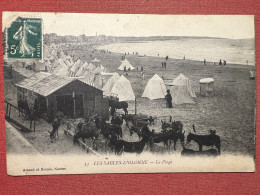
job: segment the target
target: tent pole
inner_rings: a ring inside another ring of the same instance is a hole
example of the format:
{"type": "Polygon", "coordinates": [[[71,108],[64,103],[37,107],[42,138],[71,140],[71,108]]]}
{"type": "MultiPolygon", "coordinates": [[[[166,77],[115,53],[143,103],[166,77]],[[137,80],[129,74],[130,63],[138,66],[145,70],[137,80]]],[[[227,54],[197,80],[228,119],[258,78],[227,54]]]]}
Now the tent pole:
{"type": "Polygon", "coordinates": [[[137,101],[135,96],[135,116],[137,113],[137,101]]]}

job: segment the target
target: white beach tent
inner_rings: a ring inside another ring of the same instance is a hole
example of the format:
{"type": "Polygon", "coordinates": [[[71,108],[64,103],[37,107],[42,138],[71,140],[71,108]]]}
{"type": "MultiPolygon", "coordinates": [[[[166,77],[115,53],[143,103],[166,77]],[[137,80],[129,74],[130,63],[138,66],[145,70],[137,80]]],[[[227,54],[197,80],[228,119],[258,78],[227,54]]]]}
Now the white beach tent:
{"type": "Polygon", "coordinates": [[[85,72],[85,70],[83,66],[80,66],[80,67],[76,74],[77,77],[82,76],[85,72]]]}
{"type": "Polygon", "coordinates": [[[87,70],[92,71],[96,69],[96,66],[94,64],[90,63],[87,68],[87,70]]]}
{"type": "Polygon", "coordinates": [[[111,93],[112,94],[116,94],[118,97],[120,102],[121,101],[133,101],[135,100],[135,96],[133,91],[132,88],[130,81],[127,79],[122,75],[121,76],[118,80],[117,80],[112,88],[111,93]]]}
{"type": "Polygon", "coordinates": [[[118,73],[114,73],[113,76],[108,79],[108,81],[107,81],[102,89],[103,90],[103,94],[106,96],[110,96],[112,89],[116,81],[119,80],[120,76],[118,73]]]}
{"type": "Polygon", "coordinates": [[[151,100],[165,98],[166,92],[166,87],[162,78],[160,78],[156,73],[148,82],[142,95],[142,97],[146,97],[151,100]]]}
{"type": "Polygon", "coordinates": [[[82,65],[83,68],[86,69],[88,69],[86,68],[90,65],[85,61],[82,65]]]}
{"type": "Polygon", "coordinates": [[[96,57],[95,59],[91,61],[94,63],[98,63],[102,61],[100,59],[99,61],[96,57]]]}
{"type": "Polygon", "coordinates": [[[125,67],[128,72],[129,68],[131,70],[135,69],[126,58],[123,62],[122,60],[122,64],[120,65],[118,69],[120,70],[124,70],[125,67]]]}
{"type": "Polygon", "coordinates": [[[52,65],[56,67],[57,68],[53,68],[50,72],[57,75],[62,76],[67,76],[69,71],[68,67],[63,63],[60,63],[60,61],[54,61],[56,62],[52,65]]]}
{"type": "Polygon", "coordinates": [[[196,96],[193,90],[191,85],[191,81],[181,73],[178,77],[177,77],[170,83],[166,84],[170,90],[170,92],[172,96],[172,103],[176,104],[195,103],[193,99],[196,96]]]}
{"type": "Polygon", "coordinates": [[[100,65],[101,71],[102,72],[107,72],[106,68],[102,65],[100,65]]]}

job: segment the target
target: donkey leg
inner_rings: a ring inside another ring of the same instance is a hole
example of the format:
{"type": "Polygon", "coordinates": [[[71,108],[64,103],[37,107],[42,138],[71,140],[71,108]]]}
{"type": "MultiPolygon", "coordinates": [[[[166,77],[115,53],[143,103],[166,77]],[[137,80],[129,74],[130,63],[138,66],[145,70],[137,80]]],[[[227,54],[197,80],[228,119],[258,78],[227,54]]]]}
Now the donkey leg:
{"type": "Polygon", "coordinates": [[[174,151],[176,151],[176,142],[178,141],[174,140],[174,151]]]}
{"type": "Polygon", "coordinates": [[[220,153],[220,143],[216,143],[215,146],[217,147],[219,155],[220,155],[221,151],[220,153]]]}
{"type": "Polygon", "coordinates": [[[199,145],[199,151],[202,152],[202,145],[199,145]]]}

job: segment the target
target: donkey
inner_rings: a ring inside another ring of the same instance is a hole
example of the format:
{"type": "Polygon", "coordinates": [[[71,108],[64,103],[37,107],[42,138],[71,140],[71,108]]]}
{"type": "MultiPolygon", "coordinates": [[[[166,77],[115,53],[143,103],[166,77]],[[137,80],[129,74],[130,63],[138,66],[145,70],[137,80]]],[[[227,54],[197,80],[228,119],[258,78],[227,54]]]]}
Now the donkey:
{"type": "Polygon", "coordinates": [[[118,102],[115,100],[110,99],[109,102],[109,107],[111,107],[111,115],[113,116],[115,113],[117,109],[123,109],[125,113],[125,115],[128,114],[128,109],[127,111],[128,105],[128,103],[124,101],[118,102]]]}
{"type": "Polygon", "coordinates": [[[202,152],[202,146],[204,145],[206,146],[210,146],[215,145],[218,150],[219,156],[221,152],[220,150],[221,144],[220,136],[214,134],[206,135],[198,135],[191,133],[189,133],[187,137],[187,143],[189,143],[193,140],[195,142],[199,145],[199,151],[202,152]]]}
{"type": "Polygon", "coordinates": [[[144,149],[145,145],[149,140],[149,137],[145,137],[147,136],[143,137],[141,141],[137,142],[129,142],[122,140],[118,140],[115,145],[115,154],[118,155],[122,154],[122,152],[135,153],[139,154],[142,153],[143,149],[144,149]]]}

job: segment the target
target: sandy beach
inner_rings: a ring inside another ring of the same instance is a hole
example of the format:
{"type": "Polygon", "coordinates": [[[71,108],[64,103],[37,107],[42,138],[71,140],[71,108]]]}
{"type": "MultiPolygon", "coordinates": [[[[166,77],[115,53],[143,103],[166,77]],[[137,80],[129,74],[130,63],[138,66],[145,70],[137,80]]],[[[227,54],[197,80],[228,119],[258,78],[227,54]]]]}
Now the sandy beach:
{"type": "MultiPolygon", "coordinates": [[[[74,56],[80,58],[80,60],[90,62],[95,57],[100,60],[102,65],[110,72],[117,72],[124,75],[130,81],[137,100],[137,114],[146,114],[157,118],[155,125],[150,127],[160,132],[161,120],[161,116],[172,116],[174,120],[183,122],[185,135],[192,131],[192,125],[194,124],[198,134],[208,134],[209,129],[216,130],[217,134],[221,137],[221,149],[222,153],[243,154],[254,156],[255,144],[254,146],[255,130],[254,124],[255,104],[255,80],[249,80],[249,70],[256,68],[251,66],[228,64],[225,66],[214,65],[213,62],[207,62],[204,67],[203,61],[183,60],[169,58],[166,69],[161,68],[162,57],[141,56],[131,54],[125,56],[129,61],[136,69],[136,70],[126,72],[117,70],[121,63],[122,58],[122,54],[107,52],[103,53],[98,50],[94,52],[74,48],[74,56]],[[140,98],[148,81],[155,73],[164,78],[166,83],[169,82],[181,73],[190,79],[194,90],[197,96],[194,100],[196,104],[191,104],[173,105],[172,109],[166,108],[164,99],[154,100],[150,100],[146,98],[140,98]],[[199,80],[207,77],[214,78],[215,82],[214,88],[215,92],[215,97],[204,97],[200,96],[199,80]],[[140,69],[142,65],[144,69],[145,79],[142,79],[140,69]]],[[[50,150],[47,131],[50,128],[43,128],[42,132],[33,133],[33,136],[27,133],[23,134],[33,145],[44,153],[45,152],[53,154],[57,150],[50,150]],[[42,136],[46,137],[43,142],[42,136]]],[[[131,141],[137,141],[139,137],[135,134],[130,138],[127,128],[123,127],[124,135],[124,139],[131,141]]],[[[135,106],[135,102],[129,102],[129,113],[134,114],[135,106]]],[[[196,143],[192,142],[186,146],[197,151],[198,147],[196,143]]],[[[183,150],[179,142],[177,145],[177,151],[183,150]]],[[[74,154],[76,150],[66,150],[68,152],[73,151],[74,154]]],[[[57,142],[62,142],[65,140],[61,139],[57,142]]],[[[79,150],[79,155],[83,152],[79,150]]]]}
{"type": "MultiPolygon", "coordinates": [[[[166,69],[161,69],[161,62],[165,58],[145,56],[140,56],[131,54],[125,56],[135,68],[139,67],[139,71],[128,71],[126,76],[125,71],[118,71],[117,69],[121,63],[122,54],[114,53],[102,53],[98,51],[91,53],[92,57],[84,52],[75,51],[82,61],[87,60],[88,62],[94,57],[101,60],[101,64],[111,72],[118,72],[125,75],[130,81],[137,100],[137,114],[141,113],[153,116],[172,116],[174,120],[179,120],[183,122],[185,132],[192,132],[192,124],[195,125],[198,134],[207,134],[209,129],[216,130],[222,141],[222,151],[225,153],[238,153],[254,155],[254,141],[255,129],[254,125],[255,111],[255,80],[249,80],[249,70],[256,68],[252,66],[229,64],[225,66],[214,65],[213,62],[207,62],[205,67],[202,61],[184,60],[180,60],[169,58],[166,69]],[[155,73],[165,78],[165,82],[169,82],[182,73],[192,81],[192,85],[197,97],[194,104],[174,105],[172,109],[166,108],[164,100],[150,100],[146,98],[140,98],[148,81],[155,73]],[[214,88],[215,92],[215,97],[204,97],[200,96],[199,80],[207,77],[214,78],[215,82],[214,88]],[[145,70],[145,80],[142,80],[140,70],[141,65],[145,70]]],[[[129,104],[129,113],[134,113],[134,101],[129,104]]],[[[191,143],[190,147],[196,149],[197,145],[191,143]]],[[[160,121],[157,120],[157,126],[160,126],[160,121]]]]}

